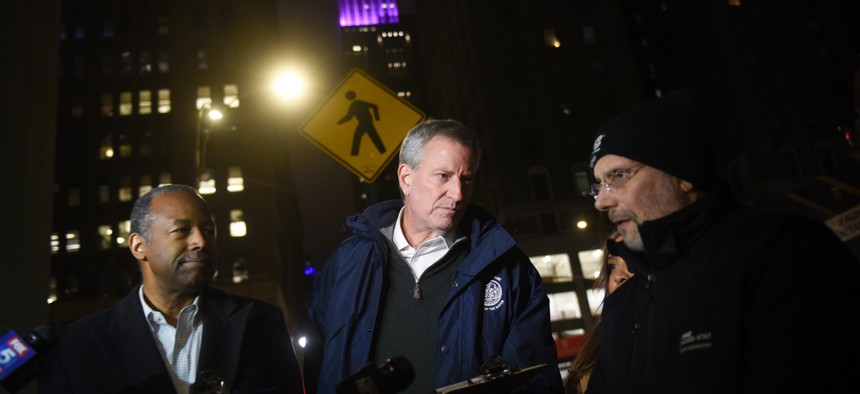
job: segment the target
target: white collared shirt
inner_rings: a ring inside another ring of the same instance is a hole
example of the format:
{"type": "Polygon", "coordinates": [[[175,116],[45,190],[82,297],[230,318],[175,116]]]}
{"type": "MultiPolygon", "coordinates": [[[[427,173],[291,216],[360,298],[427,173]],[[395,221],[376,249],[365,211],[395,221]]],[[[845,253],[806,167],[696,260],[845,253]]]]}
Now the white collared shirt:
{"type": "Polygon", "coordinates": [[[401,222],[405,207],[400,209],[392,234],[392,240],[396,248],[413,270],[416,282],[427,269],[442,258],[448,251],[455,242],[453,232],[444,236],[440,236],[430,239],[419,245],[417,249],[413,248],[406,239],[402,229],[401,222]]]}
{"type": "Polygon", "coordinates": [[[190,386],[196,379],[198,360],[203,334],[203,322],[202,315],[198,313],[199,309],[199,296],[195,298],[192,304],[185,307],[181,310],[176,327],[171,326],[166,320],[163,314],[149,306],[144,297],[143,286],[140,287],[139,295],[144,314],[154,338],[159,345],[158,348],[166,365],[178,394],[189,394],[190,386]]]}

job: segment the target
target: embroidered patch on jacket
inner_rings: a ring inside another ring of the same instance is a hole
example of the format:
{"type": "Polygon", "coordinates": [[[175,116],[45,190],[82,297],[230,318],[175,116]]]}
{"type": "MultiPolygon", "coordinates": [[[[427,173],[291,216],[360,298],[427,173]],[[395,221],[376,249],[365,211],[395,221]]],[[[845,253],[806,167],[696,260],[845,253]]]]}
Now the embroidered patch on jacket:
{"type": "Polygon", "coordinates": [[[680,354],[683,354],[688,351],[699,350],[712,347],[712,343],[711,339],[712,333],[708,332],[698,333],[694,334],[692,331],[688,331],[683,333],[680,339],[679,346],[680,354]]]}
{"type": "Polygon", "coordinates": [[[485,286],[484,311],[489,311],[496,310],[504,304],[504,300],[502,298],[503,291],[502,287],[500,283],[501,279],[497,276],[485,286]]]}

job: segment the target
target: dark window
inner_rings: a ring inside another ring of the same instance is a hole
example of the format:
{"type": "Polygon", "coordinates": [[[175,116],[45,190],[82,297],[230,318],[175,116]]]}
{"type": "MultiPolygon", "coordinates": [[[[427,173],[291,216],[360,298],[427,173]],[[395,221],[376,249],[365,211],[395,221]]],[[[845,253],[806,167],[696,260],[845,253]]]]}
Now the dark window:
{"type": "Polygon", "coordinates": [[[193,24],[195,30],[201,30],[207,28],[208,24],[208,9],[198,9],[194,11],[193,24]]]}
{"type": "Polygon", "coordinates": [[[110,38],[114,37],[114,28],[113,21],[105,21],[103,24],[102,33],[102,37],[105,38],[110,38]]]}
{"type": "Polygon", "coordinates": [[[78,22],[75,24],[74,31],[74,38],[77,39],[83,39],[86,37],[86,33],[85,24],[82,22],[78,22]]]}

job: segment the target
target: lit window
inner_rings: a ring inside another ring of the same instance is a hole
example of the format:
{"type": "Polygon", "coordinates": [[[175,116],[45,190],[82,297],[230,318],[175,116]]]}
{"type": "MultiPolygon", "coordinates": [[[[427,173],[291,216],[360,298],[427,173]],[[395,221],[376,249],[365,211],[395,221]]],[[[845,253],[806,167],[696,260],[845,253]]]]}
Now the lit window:
{"type": "Polygon", "coordinates": [[[157,186],[160,186],[173,183],[172,182],[172,177],[170,173],[161,173],[159,176],[159,185],[157,186]]]}
{"type": "Polygon", "coordinates": [[[577,257],[578,257],[584,278],[594,280],[600,276],[600,271],[602,266],[603,252],[601,249],[592,249],[578,252],[577,257]]]}
{"type": "Polygon", "coordinates": [[[169,70],[169,55],[167,51],[165,50],[161,50],[160,52],[159,50],[158,61],[158,68],[159,72],[163,73],[167,73],[169,70]]]}
{"type": "Polygon", "coordinates": [[[228,175],[227,188],[228,192],[239,192],[244,190],[244,180],[242,174],[241,167],[235,166],[237,167],[229,167],[228,171],[228,175]]]}
{"type": "Polygon", "coordinates": [[[152,110],[152,99],[150,90],[140,90],[139,93],[139,105],[138,109],[140,114],[151,114],[152,110]]]}
{"type": "Polygon", "coordinates": [[[123,247],[128,247],[128,240],[130,233],[130,220],[125,220],[118,223],[118,232],[116,240],[118,246],[123,247]]]}
{"type": "Polygon", "coordinates": [[[591,288],[587,289],[586,294],[589,307],[593,316],[597,316],[600,314],[603,300],[605,299],[605,289],[601,287],[599,288],[591,288]]]}
{"type": "Polygon", "coordinates": [[[551,255],[535,256],[530,257],[531,262],[537,269],[544,281],[551,282],[569,282],[573,280],[573,276],[569,256],[565,253],[551,255]]]}
{"type": "Polygon", "coordinates": [[[114,109],[113,98],[112,94],[108,93],[104,93],[102,96],[102,108],[101,112],[103,116],[107,116],[109,117],[114,115],[114,109]]]}
{"type": "Polygon", "coordinates": [[[123,202],[132,201],[132,189],[130,179],[127,175],[120,178],[120,186],[118,192],[118,197],[119,201],[123,202]]]}
{"type": "Polygon", "coordinates": [[[246,259],[244,256],[236,256],[233,262],[233,273],[232,277],[233,283],[240,283],[248,280],[249,278],[248,267],[246,259]]]}
{"type": "Polygon", "coordinates": [[[120,92],[120,116],[128,116],[132,114],[133,107],[132,100],[132,94],[130,91],[120,92]]]}
{"type": "Polygon", "coordinates": [[[209,86],[199,86],[197,89],[197,93],[196,108],[199,110],[205,107],[210,106],[212,102],[211,95],[211,91],[209,86]]]}
{"type": "Polygon", "coordinates": [[[72,187],[68,189],[68,206],[76,206],[80,205],[80,188],[76,187],[72,187]]]}
{"type": "Polygon", "coordinates": [[[238,108],[240,104],[238,94],[238,86],[234,84],[229,84],[224,86],[224,97],[223,99],[224,105],[230,108],[238,108]]]}
{"type": "Polygon", "coordinates": [[[109,225],[102,225],[98,227],[98,232],[100,239],[100,247],[103,251],[111,248],[112,242],[112,237],[113,231],[109,225]]]}
{"type": "Polygon", "coordinates": [[[56,254],[59,250],[59,237],[58,233],[54,232],[53,232],[50,237],[50,244],[51,252],[52,254],[56,254]]]}
{"type": "Polygon", "coordinates": [[[216,183],[211,171],[207,169],[201,172],[198,186],[198,190],[200,194],[214,194],[216,191],[216,183]]]}
{"type": "Polygon", "coordinates": [[[244,220],[244,215],[242,210],[230,210],[230,235],[233,237],[244,237],[247,233],[247,229],[246,224],[244,220]]]}
{"type": "Polygon", "coordinates": [[[545,45],[550,47],[559,48],[561,45],[556,33],[554,29],[543,29],[543,33],[545,45]]]}
{"type": "Polygon", "coordinates": [[[575,291],[568,291],[548,294],[550,314],[550,320],[553,321],[582,318],[577,295],[575,291]]]}
{"type": "Polygon", "coordinates": [[[100,185],[99,188],[99,203],[105,203],[109,202],[109,186],[107,185],[100,185]]]}
{"type": "Polygon", "coordinates": [[[171,112],[171,108],[170,89],[159,89],[158,94],[159,101],[158,106],[158,113],[167,113],[171,112]]]}
{"type": "Polygon", "coordinates": [[[151,176],[147,174],[140,176],[138,195],[142,196],[152,190],[152,185],[151,176]]]}
{"type": "Polygon", "coordinates": [[[70,253],[78,252],[80,249],[80,242],[79,231],[73,230],[66,233],[66,251],[70,253]]]}

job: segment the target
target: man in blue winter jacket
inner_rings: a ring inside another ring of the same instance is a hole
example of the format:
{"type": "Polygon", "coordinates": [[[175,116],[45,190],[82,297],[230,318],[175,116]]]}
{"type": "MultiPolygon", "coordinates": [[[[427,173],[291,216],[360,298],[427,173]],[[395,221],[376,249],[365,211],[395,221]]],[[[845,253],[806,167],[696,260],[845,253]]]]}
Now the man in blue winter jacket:
{"type": "Polygon", "coordinates": [[[482,375],[481,366],[498,355],[512,371],[546,363],[541,372],[517,390],[521,392],[563,392],[555,344],[551,335],[548,299],[539,274],[508,232],[483,210],[469,203],[481,153],[478,138],[461,123],[451,120],[429,120],[414,127],[402,143],[397,174],[403,199],[378,203],[347,219],[347,227],[355,234],[341,244],[329,258],[316,281],[308,315],[319,332],[309,342],[304,365],[309,392],[334,393],[339,382],[368,364],[379,365],[389,358],[403,357],[413,366],[415,377],[403,392],[424,393],[482,375]]]}

